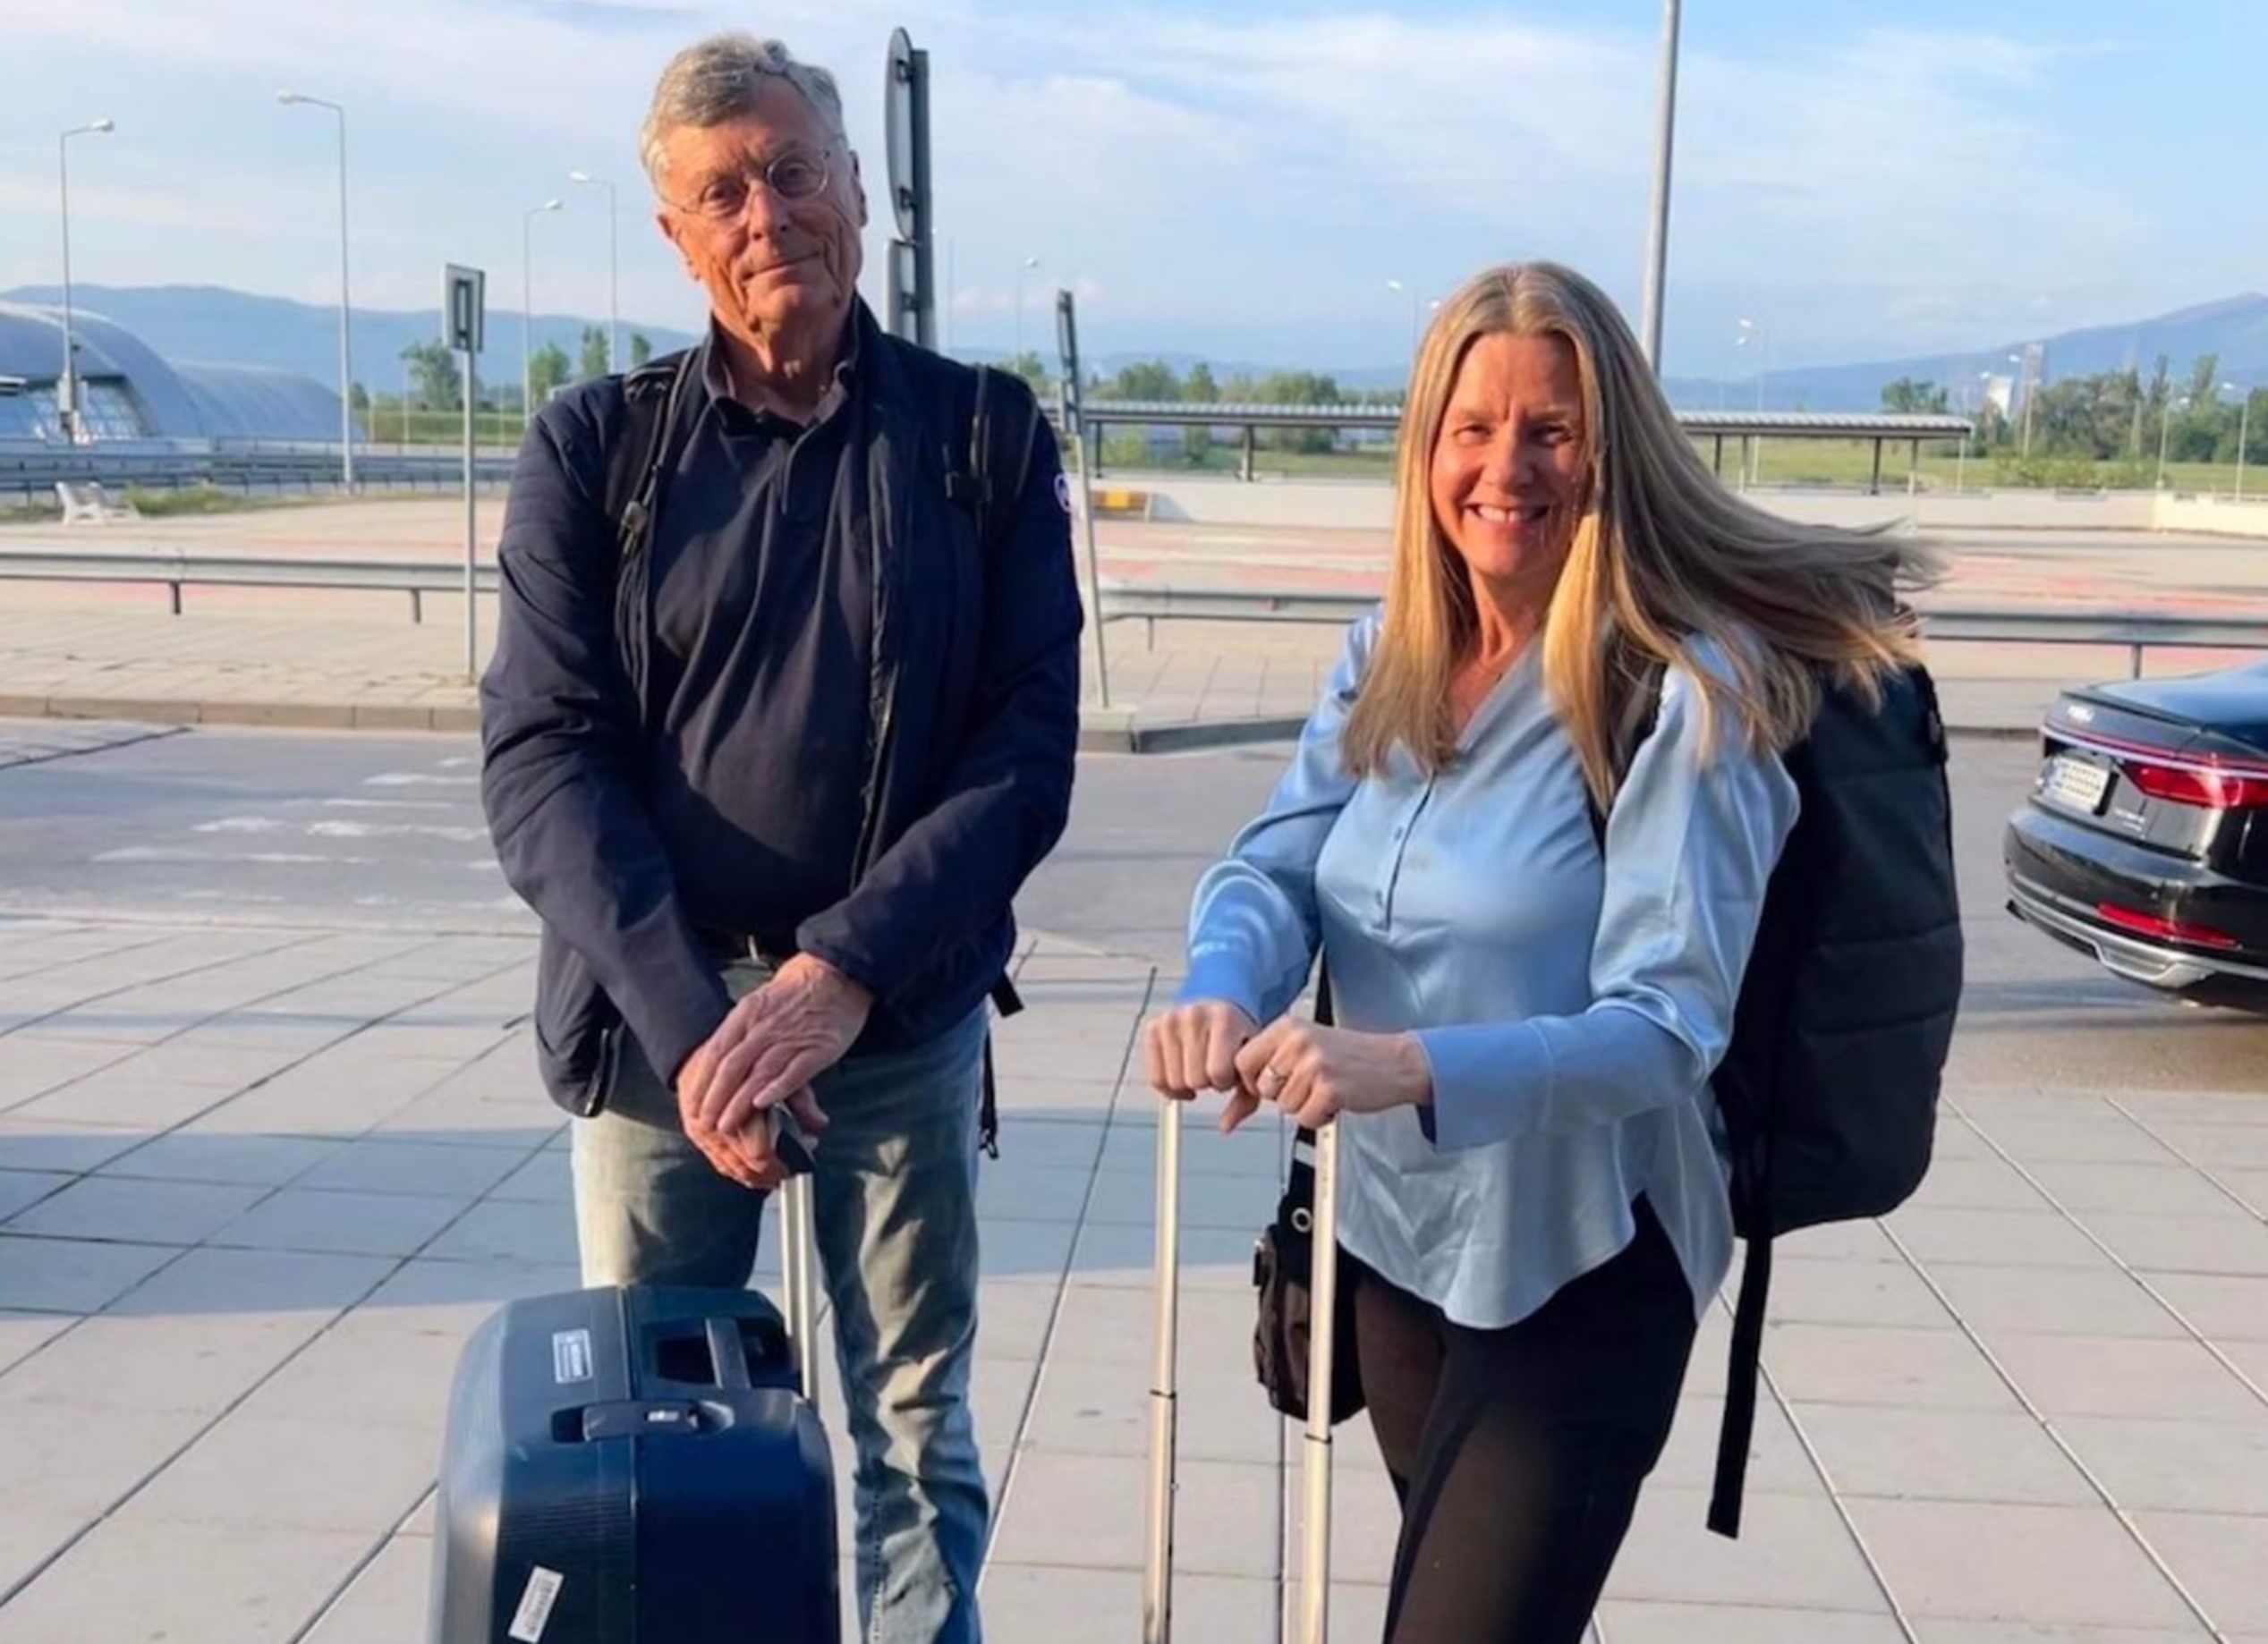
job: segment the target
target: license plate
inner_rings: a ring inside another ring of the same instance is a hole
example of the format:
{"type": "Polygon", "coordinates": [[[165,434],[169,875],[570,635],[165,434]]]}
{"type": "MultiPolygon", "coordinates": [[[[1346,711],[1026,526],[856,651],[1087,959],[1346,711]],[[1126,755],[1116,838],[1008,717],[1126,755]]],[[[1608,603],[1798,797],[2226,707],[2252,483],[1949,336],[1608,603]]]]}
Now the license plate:
{"type": "Polygon", "coordinates": [[[2069,809],[2091,815],[2099,812],[2110,785],[2111,773],[2104,767],[2068,755],[2058,755],[2051,761],[2041,781],[2041,792],[2043,798],[2069,809]]]}

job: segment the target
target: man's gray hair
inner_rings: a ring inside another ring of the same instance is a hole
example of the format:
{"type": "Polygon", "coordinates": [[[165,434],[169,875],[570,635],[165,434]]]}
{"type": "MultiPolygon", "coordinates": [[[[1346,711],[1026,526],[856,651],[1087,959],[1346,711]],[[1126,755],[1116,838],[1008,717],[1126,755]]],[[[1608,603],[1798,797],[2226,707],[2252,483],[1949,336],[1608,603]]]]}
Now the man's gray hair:
{"type": "Polygon", "coordinates": [[[828,70],[797,60],[782,42],[737,30],[713,35],[679,52],[663,69],[641,131],[641,159],[650,180],[658,185],[665,169],[663,145],[670,133],[681,128],[710,128],[747,113],[766,75],[785,80],[797,89],[820,115],[837,142],[846,137],[841,101],[836,79],[828,70]]]}

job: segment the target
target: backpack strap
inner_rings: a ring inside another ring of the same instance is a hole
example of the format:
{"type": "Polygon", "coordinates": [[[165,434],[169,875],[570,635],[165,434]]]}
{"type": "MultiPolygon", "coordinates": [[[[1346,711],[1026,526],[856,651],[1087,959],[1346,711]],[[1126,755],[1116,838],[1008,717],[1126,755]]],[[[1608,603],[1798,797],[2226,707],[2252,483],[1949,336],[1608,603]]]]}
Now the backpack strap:
{"type": "Polygon", "coordinates": [[[696,351],[685,350],[629,374],[624,380],[624,425],[608,454],[603,505],[616,530],[614,608],[618,652],[629,680],[642,735],[650,733],[651,706],[649,700],[650,544],[660,479],[669,457],[696,351]]]}
{"type": "MultiPolygon", "coordinates": [[[[994,373],[992,368],[977,365],[964,452],[947,452],[946,489],[948,499],[973,511],[981,547],[988,555],[997,547],[996,533],[1028,477],[1038,410],[1017,433],[1021,436],[1008,461],[1002,462],[996,420],[990,414],[994,373]],[[1003,487],[1000,476],[1011,472],[1014,479],[1003,487]]],[[[979,1119],[979,1145],[989,1158],[999,1157],[997,1079],[992,1038],[988,1030],[982,1051],[982,1075],[979,1119]]],[[[1018,1013],[1024,1005],[1011,979],[1004,972],[990,990],[991,1004],[1003,1020],[1018,1013]]]]}

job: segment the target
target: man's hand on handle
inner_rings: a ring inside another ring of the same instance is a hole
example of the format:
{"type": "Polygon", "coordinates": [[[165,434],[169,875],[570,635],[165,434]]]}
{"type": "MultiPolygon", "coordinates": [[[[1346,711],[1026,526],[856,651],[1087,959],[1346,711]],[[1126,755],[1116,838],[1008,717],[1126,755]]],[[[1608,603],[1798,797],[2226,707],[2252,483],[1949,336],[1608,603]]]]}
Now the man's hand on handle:
{"type": "Polygon", "coordinates": [[[828,1123],[809,1089],[812,1080],[841,1060],[863,1028],[872,1003],[865,989],[819,959],[800,953],[783,963],[769,982],[742,997],[709,1040],[685,1064],[675,1082],[684,1131],[721,1174],[751,1188],[769,1189],[786,1179],[773,1141],[774,1110],[784,1106],[804,1134],[816,1136],[828,1123]]]}

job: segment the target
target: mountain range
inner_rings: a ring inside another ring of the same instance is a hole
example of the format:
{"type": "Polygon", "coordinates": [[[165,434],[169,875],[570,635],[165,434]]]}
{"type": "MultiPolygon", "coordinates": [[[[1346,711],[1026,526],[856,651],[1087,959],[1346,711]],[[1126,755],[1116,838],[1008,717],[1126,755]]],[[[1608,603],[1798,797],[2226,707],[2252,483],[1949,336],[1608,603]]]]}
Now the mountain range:
{"type": "MultiPolygon", "coordinates": [[[[2195,359],[2217,355],[2221,379],[2247,388],[2268,386],[2268,296],[2253,292],[2160,316],[1962,352],[1835,365],[1793,367],[1739,379],[1672,377],[1667,386],[1674,403],[1689,409],[1754,408],[1760,399],[1767,409],[1858,411],[1880,409],[1882,386],[1903,377],[1947,386],[1957,410],[1984,375],[2013,378],[2022,369],[2009,359],[2034,342],[2042,345],[2043,381],[2133,367],[2148,378],[2162,353],[2177,382],[2186,379],[2195,359]]],[[[337,380],[337,309],[217,287],[74,286],[74,307],[103,315],[135,334],[164,357],[185,362],[224,362],[287,369],[336,387],[337,380]]],[[[402,350],[437,338],[438,310],[355,309],[352,336],[356,377],[379,394],[399,386],[402,350]]],[[[521,314],[491,305],[487,315],[483,377],[508,381],[519,373],[521,314]]],[[[584,326],[607,321],[575,315],[538,314],[528,326],[533,348],[556,343],[575,359],[584,326]]],[[[1159,359],[1184,374],[1203,357],[1183,350],[1092,355],[1088,369],[1108,377],[1128,363],[1159,359]]],[[[1352,363],[1323,369],[1346,389],[1399,387],[1405,368],[1352,363]]],[[[642,333],[660,353],[692,341],[687,332],[624,320],[623,337],[642,333]]],[[[60,303],[59,287],[28,286],[0,292],[0,301],[46,306],[60,303]]],[[[1213,377],[1262,376],[1280,366],[1209,359],[1213,377]]],[[[997,351],[967,350],[965,358],[998,360],[997,351]]]]}

